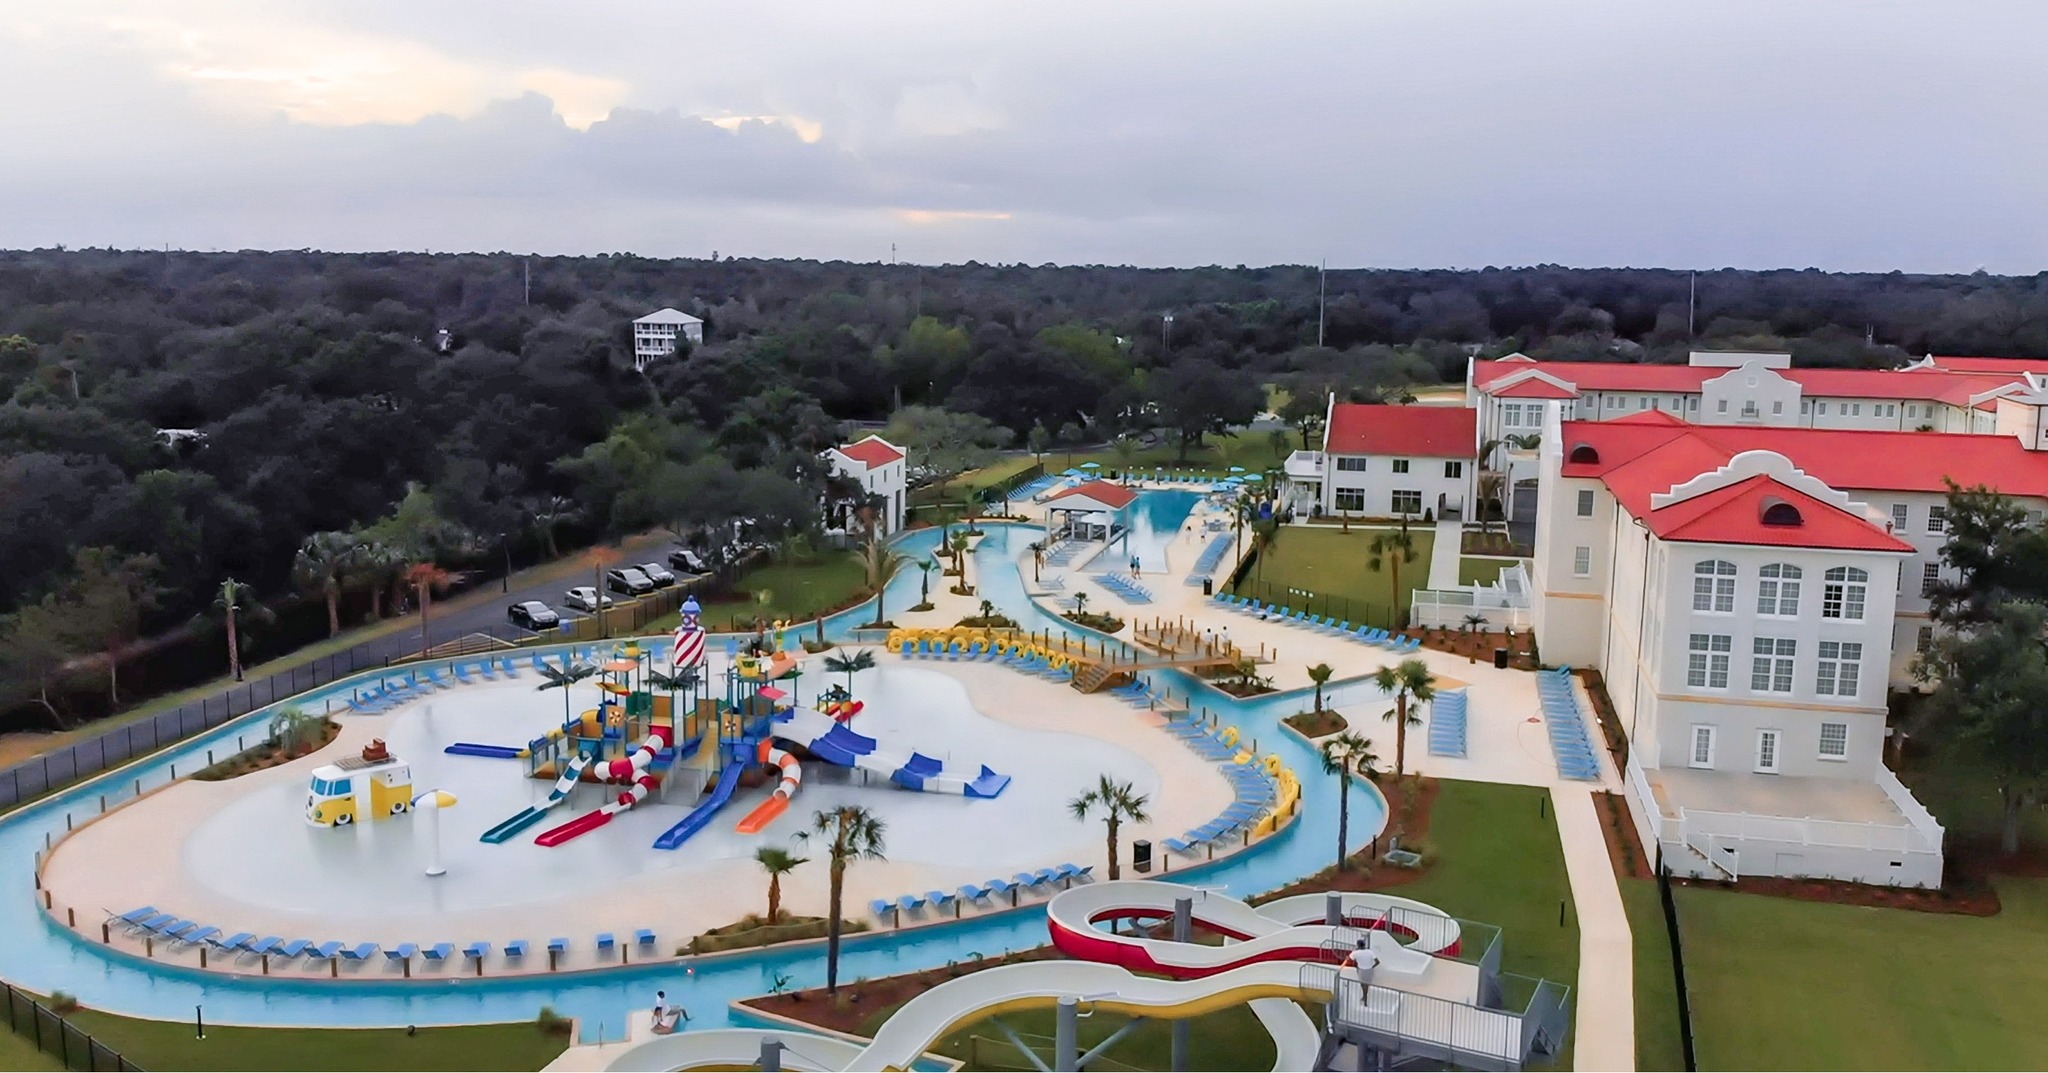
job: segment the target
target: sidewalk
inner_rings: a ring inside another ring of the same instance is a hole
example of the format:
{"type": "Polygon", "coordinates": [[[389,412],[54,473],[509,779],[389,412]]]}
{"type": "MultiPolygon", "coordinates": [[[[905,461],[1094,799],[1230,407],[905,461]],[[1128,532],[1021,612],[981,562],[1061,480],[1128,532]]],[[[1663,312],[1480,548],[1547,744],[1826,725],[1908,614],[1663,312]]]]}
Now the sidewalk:
{"type": "Polygon", "coordinates": [[[1461,520],[1441,518],[1436,523],[1427,587],[1434,590],[1445,590],[1459,587],[1463,524],[1461,520]]]}

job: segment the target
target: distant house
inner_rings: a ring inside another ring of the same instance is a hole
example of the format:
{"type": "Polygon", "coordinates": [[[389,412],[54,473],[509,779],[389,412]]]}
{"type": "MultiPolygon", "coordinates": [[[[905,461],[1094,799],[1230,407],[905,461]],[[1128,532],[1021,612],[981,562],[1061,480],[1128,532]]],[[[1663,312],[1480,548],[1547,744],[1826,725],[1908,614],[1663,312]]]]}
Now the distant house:
{"type": "MultiPolygon", "coordinates": [[[[905,451],[878,436],[871,435],[853,443],[827,449],[823,455],[834,473],[858,484],[879,506],[877,516],[884,534],[892,534],[903,528],[907,487],[907,461],[905,451]]],[[[846,518],[830,519],[836,527],[850,528],[846,518]]],[[[836,514],[856,504],[838,504],[836,514]]]]}
{"type": "Polygon", "coordinates": [[[687,340],[693,346],[703,342],[703,319],[666,307],[634,320],[635,368],[643,368],[651,360],[671,356],[676,352],[679,339],[687,340]]]}
{"type": "Polygon", "coordinates": [[[1477,475],[1477,435],[1474,409],[1424,405],[1369,405],[1331,403],[1321,452],[1295,451],[1285,463],[1287,502],[1297,512],[1311,508],[1325,515],[1376,517],[1459,514],[1473,501],[1477,475]]]}

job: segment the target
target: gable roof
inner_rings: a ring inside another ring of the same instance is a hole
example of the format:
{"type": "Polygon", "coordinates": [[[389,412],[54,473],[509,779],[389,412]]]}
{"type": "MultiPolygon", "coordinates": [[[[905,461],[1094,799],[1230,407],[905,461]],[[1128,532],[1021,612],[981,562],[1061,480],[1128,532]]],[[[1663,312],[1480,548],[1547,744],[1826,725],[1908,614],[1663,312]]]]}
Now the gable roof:
{"type": "MultiPolygon", "coordinates": [[[[2031,363],[2017,361],[2008,367],[1986,365],[1994,359],[1962,359],[1968,367],[1917,366],[1907,369],[1781,368],[1768,371],[1800,384],[1805,396],[1938,401],[1963,408],[1974,404],[1977,397],[2023,381],[2031,363]]],[[[1536,369],[1574,385],[1581,395],[1607,391],[1698,393],[1705,382],[1738,371],[1741,367],[1601,362],[1516,362],[1494,361],[1474,364],[1473,383],[1479,391],[1499,397],[1525,397],[1509,394],[1509,389],[1526,381],[1536,369]]]]}
{"type": "Polygon", "coordinates": [[[1511,399],[1576,399],[1580,394],[1542,377],[1531,376],[1488,393],[1498,398],[1511,399]]]}
{"type": "Polygon", "coordinates": [[[903,451],[878,436],[871,435],[855,443],[832,448],[835,452],[870,469],[877,468],[902,459],[906,456],[903,451]]]}
{"type": "Polygon", "coordinates": [[[1047,499],[1047,504],[1071,497],[1087,498],[1112,510],[1121,510],[1137,498],[1136,492],[1122,485],[1105,480],[1092,480],[1061,491],[1047,499]]]}
{"type": "Polygon", "coordinates": [[[1639,515],[1660,538],[1668,541],[1894,552],[1910,552],[1915,550],[1873,522],[1761,473],[1639,515]],[[1765,511],[1777,503],[1794,507],[1799,520],[1797,525],[1773,525],[1764,523],[1765,511]]]}
{"type": "Polygon", "coordinates": [[[1324,452],[1343,455],[1384,455],[1469,459],[1477,458],[1477,410],[1461,406],[1344,404],[1333,407],[1325,437],[1324,452]]]}

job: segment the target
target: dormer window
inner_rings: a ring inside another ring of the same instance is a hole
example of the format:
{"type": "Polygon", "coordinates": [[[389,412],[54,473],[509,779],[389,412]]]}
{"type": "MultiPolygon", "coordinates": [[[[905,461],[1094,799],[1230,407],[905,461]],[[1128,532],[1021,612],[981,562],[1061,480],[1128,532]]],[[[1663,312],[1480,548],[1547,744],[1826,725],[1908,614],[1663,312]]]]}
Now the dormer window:
{"type": "Polygon", "coordinates": [[[1598,464],[1600,460],[1598,452],[1592,445],[1585,443],[1579,443],[1572,447],[1568,455],[1568,462],[1575,464],[1598,464]]]}
{"type": "Polygon", "coordinates": [[[1781,527],[1795,527],[1803,524],[1803,519],[1798,507],[1781,499],[1771,498],[1764,501],[1761,511],[1761,523],[1766,526],[1781,527]]]}

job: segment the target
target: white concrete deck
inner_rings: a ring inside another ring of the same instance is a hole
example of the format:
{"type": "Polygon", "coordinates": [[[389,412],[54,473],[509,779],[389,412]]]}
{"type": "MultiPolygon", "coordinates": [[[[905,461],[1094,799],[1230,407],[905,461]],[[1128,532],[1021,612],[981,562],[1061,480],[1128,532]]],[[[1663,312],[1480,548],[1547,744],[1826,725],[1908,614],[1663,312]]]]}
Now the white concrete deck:
{"type": "Polygon", "coordinates": [[[1744,773],[1672,768],[1645,770],[1663,815],[1676,819],[1679,808],[1841,822],[1907,825],[1908,819],[1875,783],[1863,780],[1798,777],[1760,778],[1744,773]]]}

